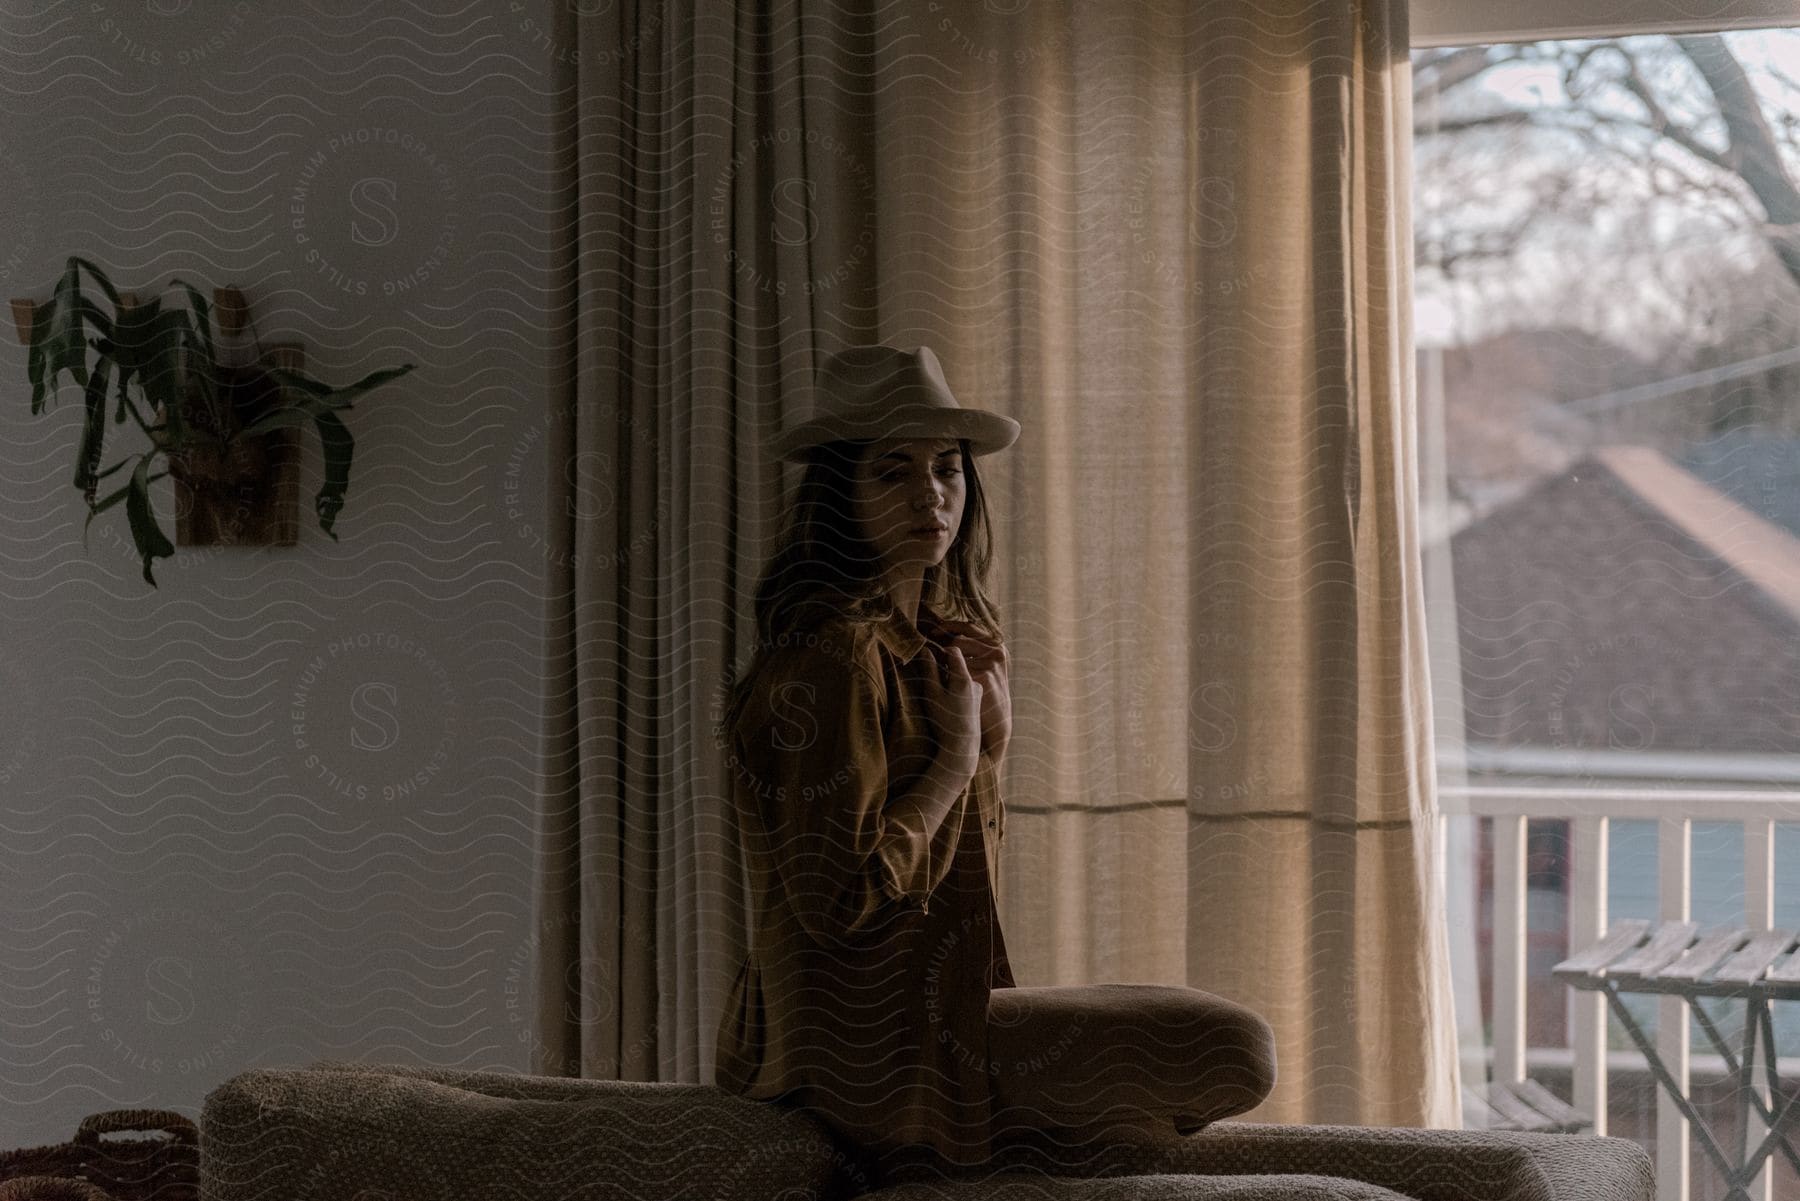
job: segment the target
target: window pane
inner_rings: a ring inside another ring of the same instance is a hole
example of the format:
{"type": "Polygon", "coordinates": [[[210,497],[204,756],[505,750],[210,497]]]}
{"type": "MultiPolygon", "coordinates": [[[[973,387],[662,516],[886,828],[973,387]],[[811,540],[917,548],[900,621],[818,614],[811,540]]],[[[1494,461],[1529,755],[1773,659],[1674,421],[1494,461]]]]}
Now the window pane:
{"type": "MultiPolygon", "coordinates": [[[[1576,947],[1570,931],[1595,883],[1581,878],[1567,821],[1577,810],[1608,815],[1608,918],[1661,916],[1657,797],[1678,791],[1692,797],[1660,812],[1692,819],[1688,914],[1703,926],[1746,923],[1745,820],[1800,820],[1800,31],[1771,30],[1419,49],[1414,54],[1415,321],[1426,569],[1442,796],[1527,818],[1524,948],[1494,948],[1496,895],[1507,887],[1487,831],[1457,839],[1448,877],[1473,891],[1476,970],[1456,985],[1477,995],[1486,1036],[1509,999],[1495,995],[1494,953],[1523,950],[1527,1074],[1570,1097],[1569,990],[1550,971],[1576,947]]],[[[1654,1145],[1655,1086],[1621,1023],[1610,1014],[1609,1132],[1654,1145]]],[[[1776,835],[1776,922],[1800,926],[1800,843],[1784,824],[1776,835]]],[[[1698,1023],[1690,1023],[1692,1077],[1701,1086],[1722,1064],[1698,1023]]],[[[1800,1058],[1800,1016],[1777,1010],[1777,1049],[1800,1058]]],[[[1626,1006],[1654,1040],[1657,999],[1632,995],[1626,1006]]],[[[1742,1004],[1707,1007],[1736,1045],[1742,1004]]],[[[1776,1195],[1800,1194],[1791,1164],[1776,1164],[1776,1195]]]]}

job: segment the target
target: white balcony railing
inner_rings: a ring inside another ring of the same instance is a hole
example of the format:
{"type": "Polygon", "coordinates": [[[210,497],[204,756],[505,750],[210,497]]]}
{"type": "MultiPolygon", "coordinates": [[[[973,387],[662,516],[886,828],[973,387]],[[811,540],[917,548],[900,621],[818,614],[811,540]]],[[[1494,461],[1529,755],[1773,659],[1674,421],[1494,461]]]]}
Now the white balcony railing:
{"type": "MultiPolygon", "coordinates": [[[[1652,820],[1658,824],[1659,920],[1689,920],[1691,896],[1691,823],[1741,823],[1744,834],[1744,922],[1752,930],[1773,927],[1775,825],[1800,820],[1800,797],[1791,789],[1562,788],[1445,785],[1439,787],[1441,863],[1447,820],[1457,817],[1492,818],[1494,839],[1493,986],[1492,1068],[1495,1081],[1519,1081],[1526,1076],[1527,820],[1569,820],[1571,836],[1569,947],[1576,950],[1600,938],[1608,923],[1608,825],[1613,819],[1652,820]]],[[[1596,1134],[1607,1134],[1607,1013],[1605,1000],[1599,993],[1579,992],[1572,997],[1572,1103],[1594,1118],[1596,1134]]],[[[1655,1143],[1658,1201],[1689,1201],[1690,1167],[1688,1124],[1671,1098],[1658,1089],[1655,1143]]],[[[1665,1066],[1686,1092],[1691,1084],[1688,1008],[1678,996],[1657,998],[1656,1046],[1665,1066]]],[[[1772,1170],[1766,1164],[1750,1194],[1752,1201],[1772,1201],[1772,1170]]],[[[1767,1129],[1752,1112],[1748,1144],[1755,1148],[1767,1129]]],[[[1757,1090],[1768,1101],[1767,1085],[1758,1079],[1757,1090]]]]}

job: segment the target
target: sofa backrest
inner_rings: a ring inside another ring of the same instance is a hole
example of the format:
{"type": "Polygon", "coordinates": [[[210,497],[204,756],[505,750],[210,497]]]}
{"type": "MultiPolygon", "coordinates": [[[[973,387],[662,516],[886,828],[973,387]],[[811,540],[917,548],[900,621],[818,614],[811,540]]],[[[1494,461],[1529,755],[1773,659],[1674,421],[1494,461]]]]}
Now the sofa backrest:
{"type": "Polygon", "coordinates": [[[466,1201],[471,1196],[507,1197],[510,1201],[574,1201],[578,1198],[629,1197],[637,1201],[832,1201],[866,1189],[861,1166],[837,1147],[822,1127],[796,1112],[701,1085],[605,1081],[324,1061],[307,1068],[250,1070],[225,1081],[206,1096],[201,1117],[201,1201],[376,1201],[466,1201]]]}

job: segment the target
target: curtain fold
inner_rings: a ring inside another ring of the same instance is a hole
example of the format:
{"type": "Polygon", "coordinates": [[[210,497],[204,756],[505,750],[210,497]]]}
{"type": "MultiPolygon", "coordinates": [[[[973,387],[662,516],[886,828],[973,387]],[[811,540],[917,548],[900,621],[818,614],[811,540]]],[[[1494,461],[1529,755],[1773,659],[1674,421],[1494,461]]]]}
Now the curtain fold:
{"type": "Polygon", "coordinates": [[[1197,332],[1203,359],[1193,436],[1231,445],[1229,470],[1193,476],[1194,561],[1188,596],[1194,631],[1223,631],[1222,645],[1196,650],[1191,670],[1229,733],[1190,752],[1190,890],[1189,969],[1197,985],[1219,988],[1262,1012],[1276,1030],[1283,1079],[1256,1116],[1278,1121],[1457,1126],[1461,1123],[1441,884],[1436,877],[1436,801],[1419,537],[1410,297],[1410,77],[1404,4],[1373,0],[1334,15],[1261,13],[1253,38],[1235,38],[1252,6],[1208,6],[1198,37],[1217,50],[1197,80],[1201,125],[1241,131],[1225,156],[1236,229],[1199,249],[1201,278],[1245,282],[1201,306],[1197,332]]]}
{"type": "Polygon", "coordinates": [[[1454,1126],[1458,1086],[1447,987],[1419,559],[1410,313],[1409,78],[1404,0],[1311,5],[937,1],[931,4],[670,3],[567,18],[579,45],[560,138],[569,208],[563,353],[572,364],[548,450],[549,533],[570,562],[550,578],[536,1071],[709,1081],[717,1013],[746,946],[744,894],[717,730],[725,684],[752,648],[750,597],[791,485],[768,451],[783,422],[799,420],[816,358],[855,341],[934,347],[960,400],[1021,420],[1016,447],[980,461],[998,544],[996,590],[1013,654],[1014,737],[1001,781],[1009,815],[1000,897],[1009,948],[1022,985],[1144,980],[1188,984],[1251,1005],[1276,1027],[1281,1079],[1256,1120],[1454,1126]],[[599,471],[610,506],[573,504],[599,471]]]}
{"type": "Polygon", "coordinates": [[[874,159],[869,150],[874,18],[786,3],[731,6],[670,2],[608,5],[596,16],[558,5],[560,126],[555,130],[566,238],[551,251],[569,264],[550,356],[574,370],[554,376],[546,477],[549,556],[537,919],[535,1071],[617,1079],[709,1079],[717,1017],[748,944],[743,877],[715,724],[724,706],[728,670],[754,635],[747,601],[777,528],[784,478],[766,450],[810,380],[816,347],[866,339],[874,314],[874,159]]]}

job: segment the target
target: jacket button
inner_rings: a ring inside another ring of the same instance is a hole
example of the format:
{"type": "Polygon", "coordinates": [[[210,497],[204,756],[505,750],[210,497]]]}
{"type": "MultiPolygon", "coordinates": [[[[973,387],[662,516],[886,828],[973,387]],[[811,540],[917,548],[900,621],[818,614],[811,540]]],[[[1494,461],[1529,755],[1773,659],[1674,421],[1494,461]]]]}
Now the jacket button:
{"type": "Polygon", "coordinates": [[[990,828],[994,828],[996,825],[996,820],[990,818],[988,825],[990,828]]]}

